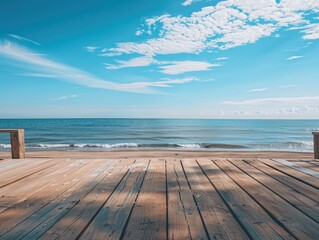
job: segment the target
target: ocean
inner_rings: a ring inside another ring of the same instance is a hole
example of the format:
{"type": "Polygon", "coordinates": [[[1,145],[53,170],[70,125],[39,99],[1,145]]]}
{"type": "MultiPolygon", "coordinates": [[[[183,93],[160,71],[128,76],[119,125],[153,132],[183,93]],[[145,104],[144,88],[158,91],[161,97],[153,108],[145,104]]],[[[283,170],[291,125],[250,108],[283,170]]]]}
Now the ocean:
{"type": "MultiPolygon", "coordinates": [[[[25,136],[26,148],[30,150],[102,150],[145,149],[178,149],[182,150],[186,149],[203,150],[267,150],[312,151],[313,147],[312,138],[312,131],[319,130],[319,120],[211,120],[177,119],[0,119],[0,128],[21,128],[25,129],[25,136]]],[[[2,133],[0,136],[0,151],[9,151],[10,145],[9,134],[2,133]]]]}

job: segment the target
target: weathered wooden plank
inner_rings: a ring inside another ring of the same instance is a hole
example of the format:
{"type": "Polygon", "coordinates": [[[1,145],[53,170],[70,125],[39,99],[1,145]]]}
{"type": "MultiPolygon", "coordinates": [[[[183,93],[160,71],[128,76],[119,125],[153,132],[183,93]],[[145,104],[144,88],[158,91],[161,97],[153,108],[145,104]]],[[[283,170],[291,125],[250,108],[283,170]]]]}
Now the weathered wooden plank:
{"type": "Polygon", "coordinates": [[[265,187],[271,190],[275,194],[281,197],[308,216],[319,223],[319,207],[318,203],[306,197],[305,195],[298,192],[286,185],[267,175],[254,167],[243,161],[230,162],[231,163],[253,178],[265,187]]]}
{"type": "MultiPolygon", "coordinates": [[[[93,168],[98,164],[94,161],[88,161],[80,165],[74,162],[74,165],[77,169],[68,175],[58,175],[57,181],[54,182],[42,190],[37,192],[24,201],[14,205],[5,211],[0,214],[1,229],[0,230],[0,236],[22,222],[33,214],[37,215],[39,211],[43,208],[53,208],[57,204],[56,201],[52,203],[53,201],[75,185],[80,181],[88,174],[93,171],[93,168]]],[[[12,230],[13,233],[16,230],[12,230]]]]}
{"type": "Polygon", "coordinates": [[[180,192],[181,190],[179,185],[178,178],[174,170],[174,162],[168,161],[166,166],[167,170],[167,192],[168,198],[167,196],[168,202],[168,239],[191,239],[191,235],[184,208],[180,192]]]}
{"type": "Polygon", "coordinates": [[[289,159],[289,162],[292,162],[298,166],[308,169],[309,169],[318,173],[319,175],[319,166],[315,164],[313,163],[315,162],[309,161],[290,161],[289,159]]]}
{"type": "MultiPolygon", "coordinates": [[[[131,211],[134,205],[147,170],[149,162],[148,160],[139,160],[131,166],[129,172],[121,182],[109,199],[105,204],[80,238],[81,239],[102,239],[115,240],[120,239],[122,233],[124,229],[128,219],[131,211]]],[[[65,237],[64,233],[62,237],[65,237]]]]}
{"type": "Polygon", "coordinates": [[[9,159],[11,160],[4,160],[0,161],[1,165],[0,163],[0,174],[11,169],[15,169],[14,168],[28,164],[30,160],[25,159],[24,161],[9,159]]]}
{"type": "Polygon", "coordinates": [[[12,183],[20,180],[31,175],[43,170],[54,165],[55,165],[64,160],[62,159],[51,161],[51,159],[39,159],[39,160],[32,162],[31,161],[28,165],[24,165],[16,169],[12,169],[1,174],[0,183],[0,188],[8,185],[12,183]]]}
{"type": "MultiPolygon", "coordinates": [[[[131,164],[133,163],[133,160],[124,161],[122,160],[121,162],[109,168],[109,174],[88,194],[74,207],[59,221],[48,230],[40,239],[46,239],[44,240],[55,239],[76,239],[80,237],[80,236],[90,224],[96,226],[94,222],[97,218],[100,213],[101,208],[104,206],[120,183],[123,178],[127,176],[128,170],[132,168],[131,164]]],[[[109,215],[102,215],[103,219],[109,215]]]]}
{"type": "Polygon", "coordinates": [[[66,192],[67,193],[60,196],[51,202],[48,206],[44,207],[38,211],[36,215],[31,216],[21,223],[14,228],[14,234],[6,234],[5,237],[9,237],[11,239],[37,239],[45,233],[45,232],[62,218],[75,206],[93,189],[100,183],[105,176],[109,174],[108,168],[110,168],[117,161],[107,161],[101,166],[96,166],[96,168],[77,184],[66,192]]]}
{"type": "Polygon", "coordinates": [[[189,186],[180,161],[176,160],[174,161],[167,161],[167,175],[168,197],[168,239],[208,239],[205,228],[204,223],[202,222],[200,214],[191,190],[189,186]]]}
{"type": "Polygon", "coordinates": [[[27,177],[19,181],[13,183],[4,187],[0,191],[0,206],[5,208],[0,211],[1,212],[14,205],[24,200],[35,193],[41,190],[53,182],[57,180],[55,177],[61,175],[63,175],[75,169],[71,161],[67,162],[61,162],[57,164],[43,170],[27,177]]]}
{"type": "Polygon", "coordinates": [[[301,172],[309,175],[318,179],[319,179],[319,173],[308,168],[302,167],[303,166],[298,166],[298,165],[292,162],[287,161],[282,159],[270,159],[277,162],[287,167],[289,167],[301,172]]]}
{"type": "MultiPolygon", "coordinates": [[[[182,163],[189,183],[192,190],[198,207],[200,211],[204,221],[207,231],[209,235],[210,239],[249,239],[249,238],[223,201],[216,190],[203,173],[201,169],[193,158],[189,160],[183,160],[182,163]]],[[[192,239],[197,239],[196,237],[192,239]]]]}
{"type": "Polygon", "coordinates": [[[167,235],[166,223],[166,185],[165,162],[164,160],[152,159],[150,163],[149,167],[142,185],[142,187],[137,199],[127,226],[123,235],[123,239],[150,239],[154,240],[159,239],[166,239],[167,235]]]}
{"type": "Polygon", "coordinates": [[[275,161],[274,161],[267,159],[258,159],[258,160],[271,167],[286,174],[299,180],[317,189],[319,189],[319,181],[318,179],[314,177],[299,171],[289,167],[287,167],[275,161]]]}
{"type": "Polygon", "coordinates": [[[314,239],[319,233],[319,224],[301,212],[293,206],[274,193],[251,177],[227,161],[215,161],[216,164],[235,182],[242,188],[257,202],[280,224],[293,236],[298,239],[314,239]]]}
{"type": "Polygon", "coordinates": [[[227,205],[245,230],[249,237],[253,239],[294,239],[289,233],[276,223],[272,219],[259,205],[213,162],[206,160],[202,159],[199,161],[199,164],[207,176],[210,181],[214,186],[227,205]]]}
{"type": "Polygon", "coordinates": [[[288,175],[283,172],[269,166],[260,161],[256,160],[245,160],[245,162],[253,166],[264,173],[268,175],[287,186],[291,187],[293,189],[299,193],[304,195],[317,203],[319,203],[319,199],[318,198],[319,194],[319,190],[300,181],[299,180],[288,175]]]}

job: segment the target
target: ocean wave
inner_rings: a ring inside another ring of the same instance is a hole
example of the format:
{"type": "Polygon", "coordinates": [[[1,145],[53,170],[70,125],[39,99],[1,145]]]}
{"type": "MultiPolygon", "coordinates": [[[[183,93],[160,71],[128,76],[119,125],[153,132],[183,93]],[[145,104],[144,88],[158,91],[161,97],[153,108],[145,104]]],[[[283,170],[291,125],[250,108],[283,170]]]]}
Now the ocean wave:
{"type": "Polygon", "coordinates": [[[118,143],[114,144],[34,144],[28,145],[25,147],[30,148],[42,148],[46,149],[57,148],[127,148],[138,147],[138,144],[134,143],[118,143]]]}
{"type": "MultiPolygon", "coordinates": [[[[219,149],[238,150],[242,149],[261,150],[277,150],[300,151],[311,151],[313,147],[313,142],[299,141],[289,141],[285,142],[265,143],[261,143],[242,145],[231,144],[217,143],[157,143],[153,144],[129,143],[116,143],[112,144],[100,143],[92,143],[84,144],[86,143],[68,144],[61,143],[53,144],[40,143],[38,144],[27,144],[25,148],[33,150],[31,149],[60,150],[93,149],[190,149],[198,150],[219,149]]],[[[12,146],[9,144],[0,144],[0,149],[6,150],[12,146]]]]}
{"type": "MultiPolygon", "coordinates": [[[[246,146],[229,144],[222,144],[214,143],[216,144],[204,143],[183,143],[175,144],[177,143],[150,144],[128,143],[103,144],[102,143],[92,144],[86,144],[80,143],[78,144],[32,144],[26,145],[26,148],[35,149],[63,149],[86,148],[110,149],[136,148],[145,148],[149,149],[153,148],[168,149],[176,149],[180,148],[185,149],[235,149],[247,148],[246,146]]],[[[10,147],[10,145],[7,146],[10,147]]]]}
{"type": "Polygon", "coordinates": [[[285,142],[269,143],[258,144],[254,144],[250,146],[253,148],[265,150],[312,150],[313,146],[313,142],[299,141],[289,141],[285,142]]]}
{"type": "Polygon", "coordinates": [[[0,149],[4,149],[11,148],[11,145],[9,144],[0,144],[0,149]]]}
{"type": "Polygon", "coordinates": [[[192,148],[190,149],[202,148],[201,144],[197,144],[193,143],[187,144],[188,143],[184,144],[176,144],[179,146],[183,148],[192,148]]]}

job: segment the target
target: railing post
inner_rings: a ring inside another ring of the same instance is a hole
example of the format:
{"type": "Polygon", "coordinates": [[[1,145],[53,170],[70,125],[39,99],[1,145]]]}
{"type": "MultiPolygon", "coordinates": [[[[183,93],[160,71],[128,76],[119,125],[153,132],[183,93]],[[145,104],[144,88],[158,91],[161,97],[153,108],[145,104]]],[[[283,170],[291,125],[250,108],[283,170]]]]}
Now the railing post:
{"type": "Polygon", "coordinates": [[[24,131],[23,129],[20,129],[10,132],[11,144],[12,159],[24,159],[25,157],[25,150],[24,135],[24,131]]]}
{"type": "Polygon", "coordinates": [[[314,157],[315,159],[319,159],[319,132],[313,132],[313,139],[314,153],[314,157]]]}

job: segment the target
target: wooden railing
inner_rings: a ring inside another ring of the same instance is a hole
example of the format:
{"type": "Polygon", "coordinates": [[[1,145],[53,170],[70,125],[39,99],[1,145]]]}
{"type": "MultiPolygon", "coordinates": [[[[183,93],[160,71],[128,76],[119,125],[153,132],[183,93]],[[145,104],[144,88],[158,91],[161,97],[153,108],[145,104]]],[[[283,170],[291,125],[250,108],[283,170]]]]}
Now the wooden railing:
{"type": "Polygon", "coordinates": [[[313,132],[313,137],[314,153],[314,157],[315,159],[319,159],[319,132],[313,132]]]}
{"type": "Polygon", "coordinates": [[[12,158],[15,159],[24,159],[25,157],[25,153],[24,134],[24,129],[0,129],[0,133],[10,133],[11,147],[12,158]]]}

